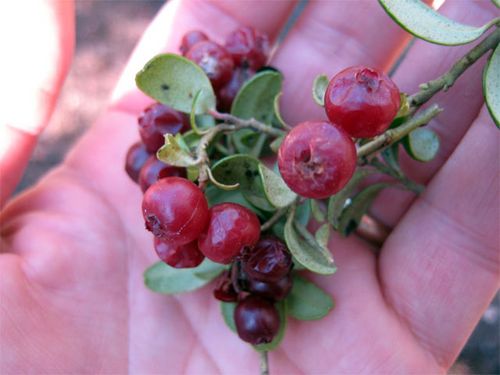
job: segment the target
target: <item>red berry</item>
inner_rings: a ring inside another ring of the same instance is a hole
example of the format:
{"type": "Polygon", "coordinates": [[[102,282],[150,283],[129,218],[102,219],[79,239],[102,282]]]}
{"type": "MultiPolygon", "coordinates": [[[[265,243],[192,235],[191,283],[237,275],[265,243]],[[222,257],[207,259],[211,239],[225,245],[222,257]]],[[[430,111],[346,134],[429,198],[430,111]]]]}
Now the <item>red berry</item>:
{"type": "Polygon", "coordinates": [[[298,194],[305,197],[319,199],[327,198],[342,189],[352,176],[356,166],[356,150],[353,142],[343,130],[327,122],[304,122],[292,129],[281,144],[278,154],[278,163],[280,172],[284,180],[290,188],[298,194]]]}
{"type": "Polygon", "coordinates": [[[147,149],[151,153],[155,153],[160,147],[164,145],[164,134],[168,133],[175,134],[189,130],[190,126],[186,116],[180,112],[177,111],[160,103],[155,103],[145,109],[138,120],[140,136],[147,149]]]}
{"type": "Polygon", "coordinates": [[[251,69],[247,69],[239,67],[236,67],[233,71],[230,81],[221,88],[218,92],[217,96],[219,109],[226,112],[230,111],[232,103],[244,82],[251,78],[255,73],[255,71],[251,69]]]}
{"type": "Polygon", "coordinates": [[[183,36],[180,47],[180,51],[183,56],[187,55],[186,54],[193,45],[201,41],[205,41],[209,40],[208,36],[204,33],[201,31],[197,30],[193,30],[188,32],[183,36]]]}
{"type": "Polygon", "coordinates": [[[154,248],[160,259],[167,264],[176,268],[193,268],[198,266],[203,261],[205,257],[199,250],[197,244],[197,240],[183,245],[176,245],[169,240],[156,237],[154,239],[154,248]]]}
{"type": "Polygon", "coordinates": [[[271,300],[278,301],[283,299],[287,297],[292,288],[292,278],[289,273],[279,280],[274,282],[267,282],[259,281],[248,277],[247,284],[247,290],[251,293],[271,300]]]}
{"type": "Polygon", "coordinates": [[[271,342],[279,331],[280,323],[280,317],[278,312],[273,303],[257,296],[250,295],[246,298],[237,304],[234,314],[234,319],[238,335],[242,340],[254,345],[262,344],[271,342]]]}
{"type": "Polygon", "coordinates": [[[233,58],[236,65],[244,67],[249,67],[256,70],[266,64],[269,52],[269,41],[267,36],[257,32],[252,27],[241,27],[230,34],[227,39],[225,45],[226,48],[233,58]]]}
{"type": "Polygon", "coordinates": [[[131,146],[127,152],[125,162],[125,170],[128,175],[134,182],[138,182],[140,171],[143,166],[147,160],[150,156],[150,153],[146,149],[142,142],[137,142],[131,146]]]}
{"type": "Polygon", "coordinates": [[[232,203],[223,203],[213,206],[210,210],[210,216],[209,223],[206,229],[199,237],[199,248],[205,256],[215,262],[226,264],[230,263],[240,252],[245,246],[253,246],[258,241],[260,234],[260,224],[256,215],[250,210],[238,204],[232,203]]]}
{"type": "Polygon", "coordinates": [[[238,295],[233,286],[231,275],[229,271],[225,271],[219,280],[216,288],[213,292],[215,298],[221,301],[228,302],[236,302],[238,295]]]}
{"type": "Polygon", "coordinates": [[[199,65],[208,76],[214,88],[219,88],[230,80],[234,64],[230,54],[226,50],[225,48],[212,41],[201,41],[192,46],[187,53],[186,57],[199,65]]]}
{"type": "Polygon", "coordinates": [[[152,232],[156,237],[160,237],[173,243],[180,245],[189,243],[197,239],[208,223],[209,215],[207,200],[201,190],[193,183],[183,178],[177,177],[167,177],[158,181],[154,184],[145,192],[142,204],[143,215],[145,220],[146,229],[152,232]]]}
{"type": "Polygon", "coordinates": [[[139,183],[141,188],[144,193],[149,187],[160,179],[168,177],[181,177],[186,178],[187,174],[185,168],[175,167],[167,164],[157,159],[155,155],[151,155],[146,162],[140,172],[139,179],[139,183]]]}
{"type": "Polygon", "coordinates": [[[399,110],[400,102],[400,93],[397,87],[391,79],[383,73],[373,69],[361,66],[347,68],[340,72],[331,79],[325,94],[325,110],[330,121],[338,125],[350,136],[356,138],[371,138],[384,132],[390,125],[399,110]]]}
{"type": "Polygon", "coordinates": [[[274,237],[264,237],[252,248],[246,248],[242,255],[242,263],[243,269],[248,276],[253,279],[265,282],[275,282],[281,279],[288,274],[292,266],[292,257],[284,243],[274,237]]]}

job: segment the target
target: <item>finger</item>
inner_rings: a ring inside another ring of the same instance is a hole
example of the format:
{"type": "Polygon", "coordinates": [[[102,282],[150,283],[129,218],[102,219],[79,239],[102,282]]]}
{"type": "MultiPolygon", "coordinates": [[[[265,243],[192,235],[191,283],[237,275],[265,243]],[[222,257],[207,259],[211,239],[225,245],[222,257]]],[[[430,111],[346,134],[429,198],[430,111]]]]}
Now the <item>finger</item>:
{"type": "MultiPolygon", "coordinates": [[[[423,184],[427,183],[449,157],[477,115],[483,103],[482,86],[482,71],[486,58],[484,57],[464,73],[452,88],[446,92],[436,95],[431,101],[440,105],[445,111],[427,126],[434,130],[439,136],[441,143],[439,152],[435,159],[428,163],[422,163],[412,160],[403,150],[400,154],[402,167],[411,179],[423,184]]],[[[417,41],[395,74],[394,79],[402,91],[412,93],[418,91],[418,85],[436,78],[449,70],[454,63],[471,49],[471,45],[459,47],[446,47],[434,45],[424,41],[417,41]]],[[[496,10],[494,6],[488,2],[460,2],[452,1],[445,4],[440,10],[445,15],[460,22],[473,25],[481,25],[494,18],[496,10]]],[[[406,192],[383,192],[373,207],[374,215],[388,225],[394,226],[413,200],[415,195],[406,192]]]]}
{"type": "Polygon", "coordinates": [[[288,122],[294,124],[307,120],[325,118],[324,110],[314,103],[311,96],[311,88],[315,76],[322,73],[330,77],[342,69],[352,65],[365,65],[387,70],[408,40],[408,35],[387,16],[377,2],[339,1],[335,2],[309,2],[300,18],[278,51],[273,62],[284,74],[283,114],[288,122]]]}
{"type": "Polygon", "coordinates": [[[22,175],[36,142],[37,136],[47,124],[53,111],[63,82],[69,69],[74,43],[74,7],[71,1],[46,1],[32,2],[28,8],[24,2],[3,2],[0,6],[0,44],[4,50],[2,61],[2,73],[0,89],[0,97],[4,104],[0,116],[0,173],[2,177],[2,188],[0,192],[0,206],[1,208],[14,189],[22,175]]]}
{"type": "Polygon", "coordinates": [[[212,39],[219,43],[223,43],[228,34],[241,25],[251,26],[269,35],[273,42],[276,38],[287,20],[295,5],[296,1],[276,1],[268,2],[240,1],[236,2],[226,1],[211,2],[205,1],[177,1],[169,2],[148,29],[132,55],[113,93],[112,106],[136,115],[151,101],[135,87],[135,74],[153,57],[158,53],[165,52],[179,53],[179,45],[184,34],[188,31],[196,29],[202,30],[212,39]]]}
{"type": "Polygon", "coordinates": [[[439,364],[446,369],[450,366],[498,289],[500,278],[500,262],[498,254],[498,233],[500,213],[500,202],[498,193],[499,179],[499,135],[485,108],[450,158],[434,178],[425,193],[416,201],[385,244],[380,259],[380,276],[387,300],[406,323],[424,348],[433,354],[439,364]]]}

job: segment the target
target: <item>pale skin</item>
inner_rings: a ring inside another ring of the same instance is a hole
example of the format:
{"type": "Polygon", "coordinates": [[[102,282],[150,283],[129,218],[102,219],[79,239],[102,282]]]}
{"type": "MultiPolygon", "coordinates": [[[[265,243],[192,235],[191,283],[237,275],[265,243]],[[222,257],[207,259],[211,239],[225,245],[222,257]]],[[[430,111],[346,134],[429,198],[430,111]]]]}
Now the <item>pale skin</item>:
{"type": "MultiPolygon", "coordinates": [[[[123,172],[123,158],[128,147],[137,140],[136,117],[149,100],[134,88],[133,74],[151,57],[162,50],[176,52],[181,36],[190,29],[202,29],[219,42],[242,22],[275,36],[293,7],[293,2],[218,3],[173,1],[164,7],[144,36],[119,81],[109,108],[70,152],[64,163],[19,197],[8,199],[52,110],[71,60],[73,24],[71,2],[43,3],[55,18],[40,17],[40,28],[50,28],[49,34],[34,33],[32,43],[56,43],[44,56],[51,68],[39,73],[44,77],[26,83],[25,119],[12,114],[2,125],[1,159],[2,193],[0,272],[0,370],[1,374],[35,373],[239,373],[258,374],[259,356],[225,327],[210,287],[173,298],[149,292],[142,283],[142,271],[156,260],[151,235],[144,230],[140,212],[141,192],[123,172]]],[[[270,373],[443,373],[449,368],[499,287],[499,203],[498,187],[499,135],[482,103],[480,76],[484,58],[447,93],[434,99],[446,110],[430,125],[440,133],[442,146],[438,159],[427,165],[403,159],[408,174],[429,187],[420,198],[394,190],[386,191],[373,208],[373,215],[394,228],[377,257],[370,246],[358,238],[332,238],[331,248],[339,269],[333,277],[311,277],[334,297],[337,306],[329,316],[319,322],[290,322],[282,347],[270,354],[270,373]]],[[[361,63],[387,70],[409,37],[382,12],[376,2],[331,2],[309,3],[299,21],[275,54],[272,62],[286,77],[282,106],[287,121],[292,124],[325,116],[310,98],[310,84],[317,73],[332,74],[345,67],[361,63]]],[[[393,77],[403,91],[415,92],[418,84],[442,74],[468,47],[446,48],[417,41],[393,77]]],[[[457,20],[478,26],[493,17],[495,10],[487,0],[482,2],[449,2],[442,11],[457,20]]],[[[23,19],[19,17],[16,30],[23,30],[23,19]]],[[[29,47],[11,53],[29,54],[29,47]]]]}

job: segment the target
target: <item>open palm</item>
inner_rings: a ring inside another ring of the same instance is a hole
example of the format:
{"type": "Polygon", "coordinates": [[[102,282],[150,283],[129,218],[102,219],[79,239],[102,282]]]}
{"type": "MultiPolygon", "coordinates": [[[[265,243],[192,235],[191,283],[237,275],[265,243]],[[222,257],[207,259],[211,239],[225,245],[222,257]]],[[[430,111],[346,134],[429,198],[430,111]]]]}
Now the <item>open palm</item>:
{"type": "MultiPolygon", "coordinates": [[[[6,205],[1,215],[0,292],[0,372],[4,374],[35,373],[258,373],[258,357],[254,350],[226,328],[209,287],[174,298],[155,294],[144,288],[142,271],[156,261],[150,233],[144,230],[140,212],[141,190],[130,181],[121,168],[126,150],[138,137],[135,119],[148,100],[134,88],[133,75],[151,56],[161,51],[176,51],[181,36],[190,29],[201,29],[219,41],[240,24],[249,24],[276,37],[293,7],[293,2],[245,2],[223,3],[174,1],[165,6],[147,31],[118,84],[110,108],[74,148],[63,164],[34,187],[6,205]]],[[[371,213],[395,228],[378,255],[363,240],[332,238],[331,246],[339,271],[332,277],[315,277],[315,281],[332,294],[337,306],[324,320],[304,323],[291,319],[282,346],[270,355],[271,373],[443,373],[451,364],[499,286],[498,231],[498,135],[482,106],[480,66],[472,68],[447,94],[436,99],[446,110],[431,126],[441,135],[442,145],[438,159],[425,166],[405,159],[405,166],[411,176],[429,186],[420,198],[390,190],[380,197],[371,213]]],[[[311,80],[318,73],[332,74],[345,66],[361,64],[387,69],[407,42],[409,36],[392,23],[375,2],[309,2],[299,20],[275,54],[272,62],[286,77],[282,110],[290,123],[323,116],[310,99],[311,80]]],[[[418,84],[443,73],[465,50],[432,46],[418,41],[411,49],[393,77],[403,91],[414,91],[418,84]]],[[[492,18],[493,8],[481,3],[454,2],[443,8],[454,19],[477,25],[492,18]]],[[[2,161],[2,169],[14,178],[4,180],[6,190],[22,168],[23,157],[11,151],[2,161]]],[[[32,137],[16,129],[15,119],[8,126],[23,156],[29,153],[32,137]]],[[[72,24],[59,19],[58,33],[67,33],[72,24]]],[[[66,54],[56,60],[59,72],[68,67],[66,54]]],[[[61,82],[53,79],[54,92],[61,82]]]]}

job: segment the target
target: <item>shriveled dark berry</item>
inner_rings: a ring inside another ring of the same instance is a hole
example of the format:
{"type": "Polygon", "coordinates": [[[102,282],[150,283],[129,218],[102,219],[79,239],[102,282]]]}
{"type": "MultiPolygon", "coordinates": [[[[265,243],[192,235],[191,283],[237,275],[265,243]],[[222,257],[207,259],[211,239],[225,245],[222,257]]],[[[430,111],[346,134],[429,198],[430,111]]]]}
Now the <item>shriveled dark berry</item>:
{"type": "Polygon", "coordinates": [[[221,301],[228,302],[237,302],[238,295],[233,286],[231,275],[229,271],[225,271],[219,279],[216,287],[213,292],[215,298],[221,301]]]}
{"type": "Polygon", "coordinates": [[[164,145],[164,134],[168,133],[173,134],[181,133],[190,129],[190,125],[186,115],[160,103],[155,103],[145,109],[138,120],[140,136],[149,153],[155,153],[160,147],[164,145]]]}
{"type": "Polygon", "coordinates": [[[202,41],[193,45],[186,54],[186,57],[200,66],[209,78],[214,88],[217,89],[221,87],[231,79],[231,75],[234,65],[233,60],[225,48],[212,41],[202,41]]]}
{"type": "Polygon", "coordinates": [[[278,164],[281,175],[288,186],[299,195],[310,198],[324,199],[338,192],[347,184],[354,172],[357,160],[356,151],[353,141],[343,130],[327,122],[304,122],[292,129],[285,138],[280,147],[278,154],[278,164]]]}
{"type": "Polygon", "coordinates": [[[180,49],[181,54],[185,56],[186,54],[193,45],[201,41],[205,41],[209,40],[208,36],[204,33],[201,31],[197,30],[193,30],[188,32],[183,36],[179,50],[180,49]]]}
{"type": "Polygon", "coordinates": [[[255,71],[249,68],[236,67],[233,71],[230,81],[223,86],[217,93],[217,105],[221,111],[229,112],[233,101],[245,81],[246,81],[254,75],[255,71]]]}
{"type": "Polygon", "coordinates": [[[249,277],[246,282],[247,290],[252,294],[260,296],[275,301],[279,301],[283,299],[288,295],[292,288],[292,278],[291,274],[288,274],[279,280],[274,282],[266,282],[255,280],[249,277]]]}
{"type": "Polygon", "coordinates": [[[167,239],[155,237],[154,242],[154,248],[160,259],[167,264],[176,268],[193,268],[201,264],[205,257],[198,249],[197,240],[183,245],[176,245],[167,239]]]}
{"type": "Polygon", "coordinates": [[[174,176],[186,178],[187,173],[185,168],[176,167],[166,164],[156,158],[158,157],[152,154],[146,162],[140,172],[139,179],[139,183],[141,188],[144,193],[149,187],[160,179],[168,177],[174,177],[174,176]]]}
{"type": "Polygon", "coordinates": [[[143,214],[145,221],[146,229],[152,232],[156,237],[160,237],[174,244],[181,245],[189,243],[197,239],[208,224],[209,219],[208,204],[203,192],[193,183],[186,179],[178,177],[167,177],[158,181],[147,190],[144,195],[142,205],[143,214]]]}
{"type": "Polygon", "coordinates": [[[210,208],[210,216],[209,223],[205,231],[199,236],[199,248],[206,257],[215,262],[226,264],[230,263],[240,252],[246,246],[254,246],[257,242],[260,236],[260,224],[258,218],[252,211],[245,207],[235,203],[221,203],[210,208]]]}
{"type": "Polygon", "coordinates": [[[370,138],[380,134],[388,128],[398,111],[400,104],[400,94],[399,90],[392,80],[382,72],[375,69],[362,66],[354,66],[340,72],[331,79],[325,94],[325,108],[328,118],[346,132],[350,136],[356,138],[370,138]]]}
{"type": "Polygon", "coordinates": [[[273,303],[261,297],[250,295],[237,304],[234,314],[234,319],[238,335],[242,340],[254,345],[269,343],[273,340],[279,330],[280,324],[280,317],[278,312],[273,303]]]}
{"type": "Polygon", "coordinates": [[[137,142],[130,147],[126,155],[125,162],[125,170],[128,175],[136,184],[139,180],[139,176],[141,169],[151,155],[146,149],[146,148],[142,142],[137,142]]]}
{"type": "Polygon", "coordinates": [[[243,253],[241,262],[243,269],[250,278],[265,282],[275,282],[281,279],[290,272],[292,265],[292,257],[285,244],[275,237],[262,237],[253,248],[246,248],[243,253]]]}
{"type": "Polygon", "coordinates": [[[233,58],[236,65],[242,67],[247,67],[256,70],[264,66],[267,60],[270,48],[269,45],[269,40],[267,36],[250,27],[241,27],[228,35],[225,45],[226,48],[233,58]]]}

